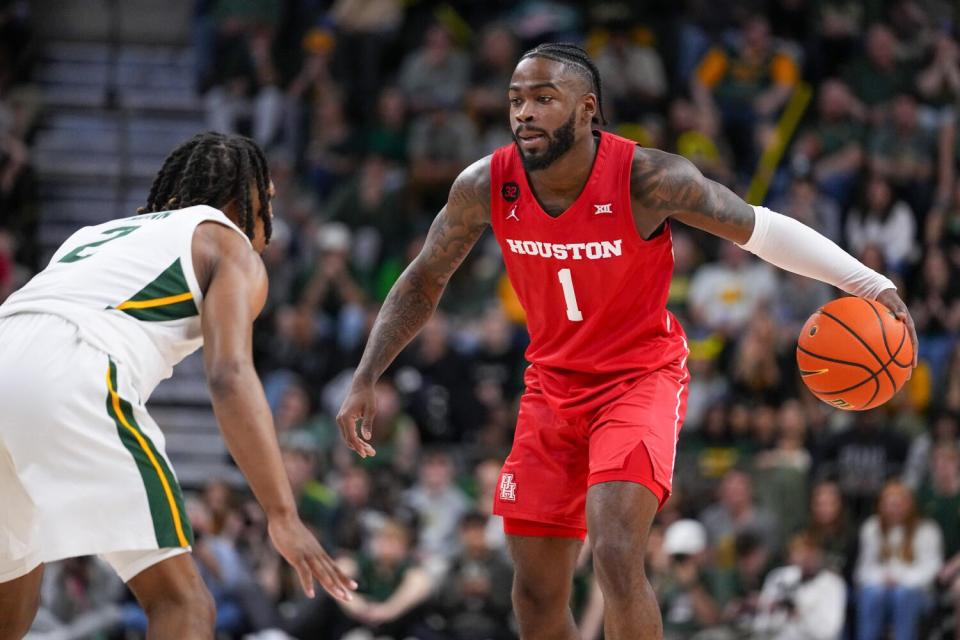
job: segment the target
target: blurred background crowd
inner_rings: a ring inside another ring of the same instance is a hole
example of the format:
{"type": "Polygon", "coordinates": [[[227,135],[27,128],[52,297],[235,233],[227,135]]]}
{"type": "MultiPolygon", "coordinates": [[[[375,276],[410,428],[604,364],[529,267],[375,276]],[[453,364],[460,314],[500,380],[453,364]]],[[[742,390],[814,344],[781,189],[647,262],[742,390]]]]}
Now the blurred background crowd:
{"type": "MultiPolygon", "coordinates": [[[[510,608],[511,569],[499,520],[490,514],[500,466],[510,446],[522,381],[526,330],[493,238],[487,233],[454,277],[435,316],[379,384],[373,458],[361,460],[343,446],[333,421],[379,305],[404,266],[416,254],[452,180],[468,163],[511,141],[505,89],[520,53],[543,40],[582,43],[600,68],[609,131],[688,157],[707,175],[746,195],[765,149],[777,146],[780,116],[791,109],[803,116],[760,197],[769,207],[804,221],[895,280],[920,333],[920,365],[905,389],[883,408],[857,414],[834,411],[812,397],[799,382],[792,354],[800,327],[813,310],[838,294],[829,287],[775,270],[735,247],[679,225],[673,227],[676,265],[669,304],[689,334],[692,382],[675,471],[675,492],[655,523],[646,557],[668,638],[877,638],[960,637],[955,615],[960,598],[960,184],[958,7],[948,0],[704,0],[642,2],[319,0],[196,0],[193,17],[194,76],[182,79],[202,97],[209,129],[249,134],[266,149],[276,187],[274,237],[264,256],[272,281],[267,306],[256,325],[255,351],[302,516],[360,582],[360,595],[348,606],[300,596],[294,577],[268,545],[263,515],[243,488],[215,478],[191,492],[188,509],[197,538],[193,553],[217,602],[221,636],[349,639],[502,640],[516,638],[510,608]]],[[[0,300],[39,268],[37,186],[31,167],[31,136],[40,106],[30,79],[32,40],[27,2],[0,1],[0,300]]],[[[103,638],[142,635],[145,618],[106,567],[89,558],[57,564],[47,572],[39,631],[80,629],[103,638]]],[[[584,639],[601,639],[603,602],[592,576],[588,539],[582,556],[572,605],[584,639]]]]}

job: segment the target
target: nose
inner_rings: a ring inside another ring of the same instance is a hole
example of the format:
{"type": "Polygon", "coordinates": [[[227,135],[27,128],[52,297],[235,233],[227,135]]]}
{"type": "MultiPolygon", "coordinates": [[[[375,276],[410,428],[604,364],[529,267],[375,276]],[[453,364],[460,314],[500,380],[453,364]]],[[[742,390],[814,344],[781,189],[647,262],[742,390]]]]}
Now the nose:
{"type": "Polygon", "coordinates": [[[530,104],[526,101],[524,101],[521,106],[516,112],[516,121],[523,123],[527,123],[532,122],[533,118],[533,111],[528,105],[530,104]]]}

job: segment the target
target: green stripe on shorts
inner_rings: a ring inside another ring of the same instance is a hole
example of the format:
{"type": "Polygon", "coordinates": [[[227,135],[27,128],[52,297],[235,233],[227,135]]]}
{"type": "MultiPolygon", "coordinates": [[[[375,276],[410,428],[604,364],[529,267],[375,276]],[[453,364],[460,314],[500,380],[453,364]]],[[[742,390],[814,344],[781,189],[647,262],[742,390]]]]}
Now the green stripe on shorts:
{"type": "Polygon", "coordinates": [[[136,420],[130,403],[120,398],[117,392],[117,369],[112,359],[109,363],[106,404],[107,413],[115,422],[121,442],[132,456],[143,481],[147,496],[157,543],[160,548],[183,547],[192,544],[192,531],[184,509],[182,491],[165,460],[151,440],[141,429],[136,420]]]}

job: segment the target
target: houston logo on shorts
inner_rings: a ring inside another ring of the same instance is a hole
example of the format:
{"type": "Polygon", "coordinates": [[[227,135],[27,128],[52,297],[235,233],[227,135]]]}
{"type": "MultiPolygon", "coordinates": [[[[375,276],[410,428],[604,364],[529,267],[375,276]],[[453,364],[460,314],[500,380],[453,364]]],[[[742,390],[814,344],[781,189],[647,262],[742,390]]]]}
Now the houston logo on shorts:
{"type": "Polygon", "coordinates": [[[500,500],[514,502],[516,501],[516,492],[517,484],[513,481],[514,475],[511,473],[503,473],[500,484],[500,500]]]}

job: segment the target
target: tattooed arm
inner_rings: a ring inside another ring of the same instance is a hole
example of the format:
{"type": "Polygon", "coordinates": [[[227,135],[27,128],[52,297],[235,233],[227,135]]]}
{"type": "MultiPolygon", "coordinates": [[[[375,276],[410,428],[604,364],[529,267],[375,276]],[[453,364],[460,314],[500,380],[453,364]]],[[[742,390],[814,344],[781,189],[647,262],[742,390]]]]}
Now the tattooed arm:
{"type": "Polygon", "coordinates": [[[379,313],[354,376],[351,389],[337,416],[342,435],[348,446],[364,457],[375,454],[374,448],[357,435],[357,422],[362,421],[363,438],[370,440],[375,407],[373,390],[375,383],[400,352],[417,334],[433,313],[449,279],[465,258],[490,221],[490,156],[476,162],[462,172],[452,185],[447,204],[439,213],[432,224],[421,252],[410,264],[391,289],[379,313]]]}
{"type": "Polygon", "coordinates": [[[634,217],[640,234],[647,238],[668,219],[672,218],[734,242],[768,262],[788,271],[823,281],[851,294],[874,299],[888,307],[908,328],[914,347],[914,365],[916,365],[917,341],[913,320],[890,280],[868,268],[825,237],[796,220],[761,207],[752,207],[723,186],[704,177],[694,165],[682,157],[656,150],[638,148],[635,153],[631,176],[631,193],[634,217]]]}
{"type": "Polygon", "coordinates": [[[753,208],[724,186],[703,176],[691,162],[680,156],[657,150],[638,147],[635,153],[631,176],[631,190],[634,215],[638,229],[647,238],[669,218],[675,218],[687,224],[740,244],[746,243],[753,231],[755,214],[753,208]]]}

